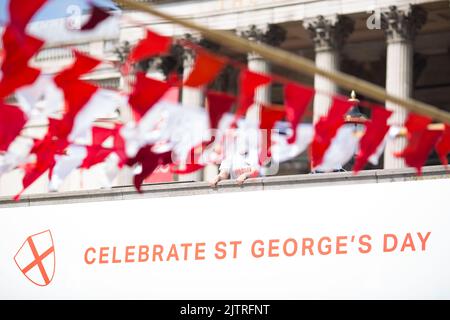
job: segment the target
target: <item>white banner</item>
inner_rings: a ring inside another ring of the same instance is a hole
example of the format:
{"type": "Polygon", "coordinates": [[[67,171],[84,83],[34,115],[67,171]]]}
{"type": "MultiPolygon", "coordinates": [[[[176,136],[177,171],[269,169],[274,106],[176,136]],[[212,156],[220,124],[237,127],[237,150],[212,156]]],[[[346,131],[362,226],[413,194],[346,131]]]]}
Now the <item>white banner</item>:
{"type": "Polygon", "coordinates": [[[330,186],[146,199],[140,198],[129,200],[0,209],[0,299],[246,299],[369,299],[450,298],[450,217],[448,193],[450,186],[449,178],[423,181],[330,186]]]}

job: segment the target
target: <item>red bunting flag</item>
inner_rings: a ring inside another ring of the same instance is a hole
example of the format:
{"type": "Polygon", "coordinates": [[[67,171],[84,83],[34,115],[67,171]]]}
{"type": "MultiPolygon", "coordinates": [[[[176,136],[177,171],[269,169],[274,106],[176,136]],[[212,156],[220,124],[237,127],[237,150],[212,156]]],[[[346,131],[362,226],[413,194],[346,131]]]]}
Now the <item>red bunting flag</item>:
{"type": "Polygon", "coordinates": [[[442,135],[442,131],[432,130],[428,130],[428,126],[432,120],[431,118],[411,113],[406,121],[405,126],[407,130],[408,144],[402,152],[395,153],[395,157],[403,158],[408,166],[416,168],[419,175],[421,175],[421,169],[436,144],[438,139],[442,135]]]}
{"type": "Polygon", "coordinates": [[[134,176],[134,185],[138,192],[141,192],[141,187],[144,180],[153,173],[156,168],[161,165],[166,165],[172,162],[171,154],[172,154],[171,150],[165,153],[157,154],[152,151],[152,145],[147,145],[139,150],[139,151],[135,157],[131,159],[128,159],[127,164],[128,166],[132,166],[136,164],[139,164],[143,167],[140,173],[134,176]]]}
{"type": "Polygon", "coordinates": [[[43,140],[35,140],[35,143],[30,153],[36,154],[36,161],[34,164],[30,164],[25,167],[25,174],[22,181],[23,189],[14,198],[15,202],[19,200],[22,193],[31,185],[43,174],[49,169],[51,177],[51,171],[56,162],[55,155],[59,154],[63,154],[64,150],[68,145],[67,140],[58,139],[54,139],[54,133],[58,131],[61,120],[49,119],[49,125],[47,134],[43,140]]]}
{"type": "Polygon", "coordinates": [[[271,156],[271,150],[270,152],[271,144],[271,132],[276,122],[281,120],[285,115],[285,111],[279,107],[273,106],[267,106],[263,105],[261,109],[260,125],[260,129],[265,130],[262,134],[262,140],[259,157],[259,161],[261,165],[265,163],[271,156]]]}
{"type": "Polygon", "coordinates": [[[48,0],[27,0],[25,5],[23,0],[10,0],[9,4],[10,20],[10,24],[19,29],[24,30],[26,26],[30,21],[35,14],[48,0]]]}
{"type": "Polygon", "coordinates": [[[29,67],[25,66],[19,69],[21,71],[14,75],[4,74],[3,78],[0,81],[0,99],[5,98],[14,93],[15,90],[24,86],[34,83],[38,77],[40,73],[40,71],[34,68],[29,67]]]}
{"type": "Polygon", "coordinates": [[[101,64],[101,61],[97,59],[82,53],[78,51],[74,51],[74,55],[75,59],[72,65],[66,69],[62,71],[55,77],[54,81],[60,88],[64,88],[69,83],[80,79],[81,76],[91,71],[99,65],[101,64]]]}
{"type": "Polygon", "coordinates": [[[24,113],[21,109],[15,106],[4,104],[0,101],[0,151],[7,151],[9,146],[16,138],[18,136],[25,125],[27,118],[24,113]]]}
{"type": "Polygon", "coordinates": [[[450,151],[450,125],[445,124],[445,128],[444,132],[441,137],[437,143],[435,147],[437,154],[438,154],[442,164],[446,166],[448,165],[448,161],[447,156],[450,151]]]}
{"type": "Polygon", "coordinates": [[[87,154],[82,163],[80,167],[81,168],[85,169],[89,169],[93,166],[100,163],[104,162],[105,160],[114,150],[109,148],[105,148],[100,146],[86,146],[85,149],[86,147],[87,154]]]}
{"type": "Polygon", "coordinates": [[[217,129],[220,120],[225,113],[230,111],[232,106],[235,101],[234,97],[224,93],[212,91],[207,92],[207,103],[206,108],[208,112],[210,123],[210,128],[217,129]]]}
{"type": "Polygon", "coordinates": [[[147,111],[151,109],[156,102],[169,90],[171,86],[169,83],[146,77],[143,72],[139,72],[136,76],[136,82],[132,92],[129,98],[129,103],[139,118],[143,117],[147,111]]]}
{"type": "Polygon", "coordinates": [[[55,77],[55,83],[63,90],[66,104],[65,114],[58,129],[57,136],[61,139],[68,139],[71,141],[87,133],[95,119],[112,113],[120,104],[121,97],[118,93],[108,90],[99,88],[89,83],[83,81],[78,79],[84,74],[94,69],[101,62],[96,59],[77,52],[75,62],[68,68],[55,77]]]}
{"type": "Polygon", "coordinates": [[[322,116],[316,124],[314,137],[311,148],[311,155],[312,169],[318,166],[322,163],[324,155],[336,134],[337,130],[344,124],[344,116],[353,104],[354,103],[342,100],[337,98],[333,98],[332,104],[327,116],[322,116]]]}
{"type": "Polygon", "coordinates": [[[10,26],[8,26],[5,30],[2,37],[4,52],[4,60],[2,66],[2,70],[4,74],[13,74],[18,73],[17,70],[22,67],[27,65],[30,59],[41,49],[44,44],[44,41],[24,33],[10,26]]]}
{"type": "Polygon", "coordinates": [[[142,39],[133,49],[130,54],[128,59],[129,63],[134,63],[139,61],[145,59],[152,57],[156,55],[162,55],[167,53],[171,47],[172,39],[171,37],[162,36],[147,29],[146,34],[146,38],[142,39]]]}
{"type": "Polygon", "coordinates": [[[105,148],[101,146],[107,138],[114,136],[117,130],[114,127],[113,129],[94,126],[92,128],[92,145],[86,147],[87,154],[80,167],[81,168],[88,169],[97,164],[104,162],[107,157],[116,150],[109,148],[105,148]]]}
{"type": "Polygon", "coordinates": [[[192,71],[185,82],[184,85],[192,87],[198,87],[210,83],[221,71],[225,65],[225,60],[215,55],[210,54],[203,51],[197,51],[197,54],[194,66],[192,71]]]}
{"type": "Polygon", "coordinates": [[[1,70],[3,74],[0,83],[0,99],[9,96],[17,89],[33,83],[38,78],[40,71],[29,66],[28,63],[31,57],[43,46],[44,42],[31,36],[24,34],[10,26],[8,26],[3,35],[4,56],[1,70]]]}
{"type": "Polygon", "coordinates": [[[66,103],[66,108],[64,116],[59,127],[60,132],[55,133],[59,139],[67,139],[71,132],[74,126],[75,118],[91,99],[98,89],[96,86],[80,81],[76,81],[74,82],[65,84],[63,89],[66,103]]]}
{"type": "Polygon", "coordinates": [[[367,162],[370,156],[377,151],[378,147],[382,142],[389,129],[387,122],[392,113],[391,111],[387,110],[382,107],[376,107],[372,109],[371,120],[366,123],[366,128],[364,136],[361,138],[360,143],[359,151],[357,153],[353,170],[356,173],[363,169],[367,162]]]}
{"type": "Polygon", "coordinates": [[[288,83],[284,89],[284,94],[286,110],[286,117],[291,126],[293,130],[293,134],[288,140],[289,144],[295,143],[297,135],[297,126],[304,114],[308,106],[314,95],[314,89],[306,87],[296,84],[292,83],[288,83]]]}
{"type": "Polygon", "coordinates": [[[92,129],[92,145],[95,146],[101,146],[105,140],[114,135],[116,131],[116,129],[107,128],[95,126],[93,126],[92,129]]]}
{"type": "Polygon", "coordinates": [[[92,11],[89,19],[81,28],[82,31],[92,30],[93,29],[99,24],[111,16],[111,14],[103,9],[103,8],[99,7],[94,4],[91,4],[92,11]]]}
{"type": "Polygon", "coordinates": [[[247,69],[243,69],[240,74],[240,90],[239,107],[236,113],[236,117],[244,116],[249,108],[254,102],[255,90],[260,86],[270,83],[272,79],[269,76],[253,72],[247,69]]]}

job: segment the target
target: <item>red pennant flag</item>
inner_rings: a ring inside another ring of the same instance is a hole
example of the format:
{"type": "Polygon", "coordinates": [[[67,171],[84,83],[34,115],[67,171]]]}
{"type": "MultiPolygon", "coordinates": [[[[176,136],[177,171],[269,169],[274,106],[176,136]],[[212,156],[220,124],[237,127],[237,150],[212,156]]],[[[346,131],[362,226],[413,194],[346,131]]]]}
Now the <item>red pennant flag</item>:
{"type": "Polygon", "coordinates": [[[314,95],[314,90],[297,84],[292,83],[288,83],[284,89],[284,94],[286,109],[286,117],[291,126],[293,130],[293,135],[287,140],[289,144],[295,143],[297,134],[297,126],[304,114],[308,106],[314,95]]]}
{"type": "Polygon", "coordinates": [[[27,65],[32,56],[36,54],[41,49],[45,42],[41,40],[17,30],[10,26],[8,26],[4,32],[2,37],[4,50],[4,61],[2,65],[2,70],[4,74],[10,74],[12,75],[20,73],[17,70],[27,65]]]}
{"type": "Polygon", "coordinates": [[[336,134],[337,130],[343,125],[344,121],[344,117],[347,112],[352,105],[352,102],[344,101],[333,97],[332,105],[329,111],[327,116],[321,117],[315,126],[315,132],[314,137],[311,148],[311,160],[313,168],[318,166],[322,163],[324,154],[330,145],[332,140],[336,134]]]}
{"type": "Polygon", "coordinates": [[[35,14],[48,0],[27,0],[25,5],[23,0],[10,0],[9,6],[10,18],[10,24],[14,26],[19,29],[24,30],[26,26],[35,14]]]}
{"type": "Polygon", "coordinates": [[[88,169],[97,164],[104,162],[105,160],[114,150],[109,148],[105,148],[97,146],[88,146],[86,147],[87,153],[86,157],[79,168],[88,169]]]}
{"type": "Polygon", "coordinates": [[[57,125],[59,121],[54,119],[49,125],[48,133],[43,140],[36,140],[31,152],[36,154],[36,162],[32,165],[25,166],[25,174],[22,181],[23,189],[14,198],[15,202],[19,200],[22,193],[31,185],[43,174],[48,170],[52,170],[56,162],[55,157],[56,154],[62,154],[64,149],[68,146],[67,141],[58,139],[54,140],[50,134],[56,130],[53,126],[57,125]]]}
{"type": "Polygon", "coordinates": [[[421,169],[442,133],[441,131],[435,130],[428,130],[428,129],[418,134],[414,135],[409,142],[409,145],[397,156],[404,158],[405,162],[408,166],[416,168],[419,175],[421,175],[421,169]]]}
{"type": "Polygon", "coordinates": [[[81,28],[82,31],[92,30],[93,29],[99,24],[106,19],[111,16],[110,13],[109,13],[100,7],[96,6],[95,4],[91,4],[92,10],[91,15],[89,19],[81,28]]]}
{"type": "Polygon", "coordinates": [[[410,113],[406,122],[405,126],[408,132],[407,136],[408,138],[408,144],[403,151],[395,154],[396,157],[403,158],[408,166],[416,168],[419,175],[421,175],[421,169],[437,142],[442,133],[441,131],[432,130],[428,130],[427,126],[431,123],[432,119],[428,117],[410,113]]]}
{"type": "Polygon", "coordinates": [[[366,130],[364,136],[361,138],[359,150],[356,156],[355,162],[353,170],[356,173],[363,169],[367,162],[369,158],[378,148],[378,147],[382,142],[389,129],[387,122],[392,113],[392,112],[381,107],[376,107],[372,109],[372,113],[371,120],[366,123],[366,130]]]}
{"type": "Polygon", "coordinates": [[[4,104],[0,101],[0,151],[7,151],[9,146],[16,138],[18,136],[25,125],[27,119],[25,115],[22,110],[15,106],[4,104]]]}
{"type": "Polygon", "coordinates": [[[64,91],[65,101],[66,105],[65,114],[61,122],[60,131],[56,135],[61,139],[67,138],[71,131],[74,125],[75,118],[77,115],[88,102],[92,97],[98,89],[97,87],[88,83],[81,81],[74,81],[76,82],[69,83],[64,86],[64,91]]]}
{"type": "Polygon", "coordinates": [[[17,89],[30,84],[34,83],[40,74],[39,70],[26,66],[16,70],[19,71],[15,75],[5,74],[0,81],[0,99],[5,98],[12,94],[17,89]]]}
{"type": "Polygon", "coordinates": [[[114,135],[116,131],[116,129],[105,128],[96,126],[92,126],[92,145],[95,146],[101,146],[105,140],[114,135]]]}
{"type": "Polygon", "coordinates": [[[263,140],[261,146],[260,154],[259,157],[259,161],[261,165],[265,163],[271,155],[271,150],[270,152],[271,144],[271,132],[276,122],[281,120],[285,116],[285,111],[281,109],[278,109],[274,106],[265,106],[263,105],[261,109],[260,129],[266,130],[267,135],[262,135],[263,140]]]}
{"type": "Polygon", "coordinates": [[[193,69],[189,76],[185,82],[184,85],[192,87],[198,87],[210,83],[221,71],[225,65],[225,60],[217,56],[201,51],[197,51],[197,55],[193,69]]]}
{"type": "Polygon", "coordinates": [[[446,166],[448,165],[448,161],[447,156],[450,151],[450,126],[446,124],[445,123],[445,128],[444,132],[441,137],[437,143],[435,148],[437,153],[438,154],[442,164],[446,166]]]}
{"type": "Polygon", "coordinates": [[[102,62],[98,60],[79,52],[75,51],[75,60],[73,64],[57,75],[54,79],[55,84],[63,90],[65,99],[65,114],[58,128],[58,132],[54,134],[61,139],[66,139],[72,130],[74,124],[75,118],[80,111],[89,101],[99,88],[86,82],[80,80],[79,78],[83,75],[91,71],[102,62]]]}
{"type": "Polygon", "coordinates": [[[101,61],[92,57],[77,51],[74,51],[75,60],[74,60],[73,64],[66,69],[60,72],[54,79],[55,83],[64,90],[64,87],[69,83],[80,79],[81,76],[91,71],[101,63],[101,61]]]}
{"type": "Polygon", "coordinates": [[[407,121],[406,119],[405,125],[407,132],[408,137],[412,137],[416,132],[418,132],[426,130],[428,125],[432,122],[432,119],[428,117],[419,115],[413,113],[409,113],[407,121]]]}
{"type": "Polygon", "coordinates": [[[28,66],[29,59],[41,48],[44,42],[31,36],[22,33],[10,26],[8,26],[3,34],[4,58],[1,68],[3,74],[0,83],[0,99],[9,96],[18,88],[31,84],[36,80],[40,73],[40,71],[28,66]]]}
{"type": "Polygon", "coordinates": [[[138,174],[134,176],[134,184],[137,191],[141,193],[141,187],[144,180],[150,175],[151,175],[158,166],[170,164],[172,161],[171,154],[173,153],[170,151],[165,153],[159,154],[152,152],[152,145],[148,145],[142,148],[141,148],[135,157],[131,159],[128,159],[127,164],[128,166],[132,166],[139,163],[142,167],[142,171],[138,174]]]}
{"type": "Polygon", "coordinates": [[[131,64],[139,61],[145,59],[152,57],[152,56],[166,54],[169,50],[171,46],[172,41],[171,37],[162,36],[147,29],[146,37],[139,42],[133,49],[130,54],[128,60],[131,64]]]}
{"type": "Polygon", "coordinates": [[[208,112],[210,123],[210,128],[217,129],[220,120],[224,114],[230,110],[232,106],[235,101],[234,97],[224,93],[212,91],[207,93],[207,105],[206,107],[208,112]]]}
{"type": "Polygon", "coordinates": [[[136,76],[136,82],[132,93],[129,98],[129,103],[135,112],[137,113],[138,117],[143,117],[146,112],[151,109],[156,102],[169,90],[171,86],[169,83],[146,77],[144,73],[140,72],[136,76]]]}
{"type": "Polygon", "coordinates": [[[269,76],[253,72],[247,69],[241,71],[240,76],[240,91],[239,108],[236,113],[236,117],[244,116],[246,113],[249,107],[253,104],[254,100],[255,91],[259,86],[268,84],[273,80],[269,76]]]}

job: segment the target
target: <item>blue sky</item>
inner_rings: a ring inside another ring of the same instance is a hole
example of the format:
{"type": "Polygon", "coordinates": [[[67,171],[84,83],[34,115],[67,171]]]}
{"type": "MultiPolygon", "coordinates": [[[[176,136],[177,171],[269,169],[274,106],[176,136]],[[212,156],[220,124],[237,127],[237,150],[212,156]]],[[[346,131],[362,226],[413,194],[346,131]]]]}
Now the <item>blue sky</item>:
{"type": "MultiPolygon", "coordinates": [[[[37,14],[33,20],[42,20],[58,18],[64,17],[68,15],[66,11],[69,5],[77,5],[84,9],[88,8],[88,0],[48,0],[48,2],[37,14]]],[[[4,24],[4,23],[8,18],[8,6],[9,0],[0,0],[0,24],[4,24]]],[[[93,0],[96,4],[113,7],[117,7],[109,0],[93,0]]],[[[29,1],[27,0],[20,0],[23,1],[29,1]]]]}

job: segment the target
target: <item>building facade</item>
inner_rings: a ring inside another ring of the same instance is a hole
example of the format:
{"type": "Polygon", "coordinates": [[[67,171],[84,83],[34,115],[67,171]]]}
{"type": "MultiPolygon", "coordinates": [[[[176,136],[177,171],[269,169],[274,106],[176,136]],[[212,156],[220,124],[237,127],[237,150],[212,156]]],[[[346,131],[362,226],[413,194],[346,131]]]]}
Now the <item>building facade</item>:
{"type": "MultiPolygon", "coordinates": [[[[450,112],[450,1],[416,0],[368,0],[324,1],[301,0],[200,0],[196,1],[141,1],[152,3],[162,10],[176,16],[186,18],[213,29],[230,31],[254,41],[270,44],[312,60],[323,69],[342,71],[386,88],[387,92],[403,97],[412,97],[450,112]]],[[[144,37],[144,26],[165,35],[176,37],[187,37],[211,49],[248,64],[250,70],[279,74],[314,87],[319,92],[350,94],[328,80],[318,76],[313,78],[272,65],[256,54],[241,55],[226,47],[210,43],[193,32],[182,27],[149,15],[122,7],[122,18],[107,20],[94,31],[83,34],[64,28],[75,16],[70,13],[68,18],[33,23],[30,27],[31,32],[47,40],[47,46],[34,58],[34,63],[48,73],[55,72],[71,62],[73,48],[108,61],[87,78],[105,88],[118,88],[126,90],[129,79],[123,79],[117,67],[131,47],[144,37]]],[[[190,52],[173,49],[172,61],[152,60],[141,64],[139,68],[154,76],[163,77],[168,68],[178,68],[181,75],[188,75],[194,60],[190,52]]],[[[90,172],[77,172],[72,174],[63,186],[63,190],[75,190],[101,187],[95,167],[90,172]]],[[[392,169],[405,167],[403,161],[393,157],[391,152],[401,150],[405,145],[405,139],[400,137],[387,144],[385,155],[380,167],[392,169]]],[[[328,111],[330,97],[317,93],[304,121],[313,122],[328,111]]],[[[283,103],[281,86],[274,85],[260,88],[256,95],[256,101],[268,103],[283,103]]],[[[236,71],[228,67],[212,85],[217,89],[236,93],[236,71]]],[[[18,192],[21,173],[16,171],[0,177],[0,194],[9,195],[18,192]]],[[[188,105],[202,105],[204,101],[204,89],[182,88],[179,96],[182,103],[188,105]]],[[[305,154],[281,167],[281,174],[307,173],[310,168],[305,154]]],[[[394,112],[389,124],[402,125],[407,115],[406,110],[387,101],[385,106],[394,112]]],[[[197,174],[175,177],[176,180],[199,180],[206,179],[218,171],[212,166],[197,174]]],[[[28,129],[27,134],[34,136],[45,133],[45,125],[37,123],[28,129]]],[[[46,192],[46,177],[30,188],[29,193],[46,192]]],[[[117,181],[117,185],[131,184],[131,173],[123,171],[117,181]]],[[[248,116],[257,118],[259,113],[255,106],[249,110],[248,116]]],[[[130,116],[126,109],[115,116],[124,119],[130,116]]],[[[431,157],[428,164],[437,164],[435,157],[431,157]]],[[[371,100],[359,95],[358,99],[371,100]]]]}

